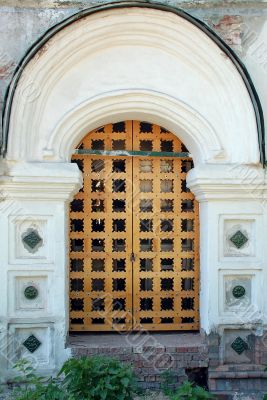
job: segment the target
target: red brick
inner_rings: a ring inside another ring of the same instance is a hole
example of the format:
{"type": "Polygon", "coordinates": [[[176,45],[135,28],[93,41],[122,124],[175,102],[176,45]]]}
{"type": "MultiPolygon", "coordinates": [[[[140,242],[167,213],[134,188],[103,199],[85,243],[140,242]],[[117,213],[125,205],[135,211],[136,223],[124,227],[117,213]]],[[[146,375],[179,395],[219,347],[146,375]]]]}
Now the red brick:
{"type": "Polygon", "coordinates": [[[187,353],[188,351],[188,349],[183,347],[177,347],[176,350],[177,353],[187,353]]]}
{"type": "Polygon", "coordinates": [[[212,391],[216,389],[216,380],[214,379],[209,379],[209,389],[212,391]]]}

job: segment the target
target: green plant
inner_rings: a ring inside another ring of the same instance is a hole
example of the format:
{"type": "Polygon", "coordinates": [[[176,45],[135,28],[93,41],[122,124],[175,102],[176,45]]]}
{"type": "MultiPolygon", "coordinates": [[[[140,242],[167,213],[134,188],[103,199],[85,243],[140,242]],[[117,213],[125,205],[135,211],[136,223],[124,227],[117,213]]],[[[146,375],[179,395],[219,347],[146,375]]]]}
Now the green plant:
{"type": "Polygon", "coordinates": [[[201,387],[199,386],[194,386],[192,382],[187,381],[182,384],[182,385],[175,393],[170,396],[170,400],[209,400],[214,399],[214,396],[201,387]]]}
{"type": "Polygon", "coordinates": [[[57,378],[47,378],[38,376],[35,370],[27,360],[22,360],[16,363],[14,368],[19,372],[19,376],[15,380],[20,386],[13,391],[11,398],[14,400],[131,400],[136,387],[135,382],[131,368],[114,359],[96,356],[90,358],[84,357],[77,359],[69,359],[63,366],[57,378]]]}
{"type": "Polygon", "coordinates": [[[68,396],[64,391],[61,386],[61,382],[56,379],[37,376],[35,370],[32,366],[30,362],[22,359],[15,364],[14,369],[19,372],[19,376],[15,378],[15,382],[21,385],[12,392],[11,398],[15,400],[76,400],[72,397],[68,396]]]}
{"type": "Polygon", "coordinates": [[[63,385],[67,392],[75,397],[75,399],[83,400],[87,399],[94,400],[128,400],[132,399],[135,388],[135,381],[134,381],[132,369],[115,359],[97,356],[89,358],[83,356],[79,359],[69,359],[63,366],[60,372],[60,375],[64,375],[63,385]]]}
{"type": "Polygon", "coordinates": [[[161,389],[165,395],[169,396],[173,394],[174,394],[175,384],[176,380],[175,379],[175,372],[171,370],[165,370],[161,375],[161,389]]]}

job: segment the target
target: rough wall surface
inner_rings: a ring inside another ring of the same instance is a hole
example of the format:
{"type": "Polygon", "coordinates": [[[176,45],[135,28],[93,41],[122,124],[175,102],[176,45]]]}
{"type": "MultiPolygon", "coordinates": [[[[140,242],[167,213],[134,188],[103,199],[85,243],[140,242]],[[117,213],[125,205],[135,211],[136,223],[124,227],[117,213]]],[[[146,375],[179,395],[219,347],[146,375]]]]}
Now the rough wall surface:
{"type": "MultiPolygon", "coordinates": [[[[254,82],[267,116],[267,92],[266,88],[267,58],[267,44],[265,39],[267,35],[267,4],[266,0],[256,1],[234,0],[219,1],[211,0],[161,0],[162,3],[181,8],[203,21],[213,29],[235,50],[247,67],[254,82]]],[[[6,89],[14,71],[19,62],[31,44],[35,41],[49,28],[82,9],[105,2],[101,0],[3,0],[0,3],[0,105],[2,109],[6,89]]]]}
{"type": "MultiPolygon", "coordinates": [[[[177,365],[182,365],[179,377],[184,377],[187,368],[205,368],[209,365],[209,387],[217,393],[228,394],[237,391],[251,393],[255,388],[258,392],[267,390],[264,368],[267,359],[266,344],[261,341],[266,313],[263,282],[267,282],[265,265],[267,256],[264,240],[266,236],[266,190],[262,184],[262,175],[255,181],[254,169],[247,167],[243,169],[227,169],[223,164],[204,169],[195,170],[195,176],[191,176],[192,191],[197,194],[200,203],[202,219],[206,223],[201,225],[203,265],[202,276],[206,272],[206,281],[214,294],[212,316],[220,325],[220,336],[209,341],[209,352],[201,358],[198,350],[186,347],[186,354],[179,354],[178,347],[169,348],[177,365]],[[242,300],[238,303],[233,298],[233,290],[237,284],[245,288],[247,303],[242,300]],[[240,232],[247,240],[247,245],[240,248],[230,243],[233,234],[240,232]],[[214,286],[219,288],[216,300],[214,286]],[[256,330],[254,339],[251,334],[252,328],[256,330]]],[[[47,374],[55,370],[70,353],[65,347],[65,337],[67,333],[66,286],[63,277],[66,272],[66,250],[68,241],[65,204],[80,187],[82,179],[72,163],[46,163],[42,165],[35,163],[12,165],[8,175],[1,180],[4,197],[1,219],[1,280],[4,290],[0,310],[3,316],[0,329],[0,341],[12,337],[7,349],[1,350],[18,357],[26,341],[39,339],[42,343],[36,350],[36,358],[47,374]],[[44,240],[37,263],[34,254],[23,245],[24,234],[32,228],[44,240]],[[33,281],[40,289],[41,297],[30,307],[30,317],[22,288],[33,281]],[[57,291],[54,296],[48,296],[53,284],[57,291]]],[[[262,1],[167,1],[163,3],[179,7],[205,22],[221,36],[239,55],[249,70],[261,99],[266,115],[267,109],[266,75],[267,69],[267,46],[266,42],[267,26],[267,3],[262,1]]],[[[11,1],[0,1],[0,76],[1,104],[7,86],[14,70],[30,45],[50,27],[83,8],[102,3],[98,1],[35,1],[31,0],[11,1]]],[[[158,386],[158,378],[140,358],[141,353],[120,349],[119,358],[126,360],[132,357],[139,372],[143,372],[146,386],[158,386]]],[[[0,361],[2,378],[11,364],[9,359],[2,357],[0,361]]],[[[246,396],[241,393],[234,399],[255,400],[254,396],[246,396]]],[[[78,349],[77,355],[83,354],[84,349],[78,349]]],[[[231,86],[226,78],[226,87],[231,86]]],[[[21,123],[18,131],[21,138],[21,123]]],[[[236,146],[235,154],[241,149],[236,146]]],[[[151,74],[151,67],[146,73],[151,74]]],[[[92,352],[100,352],[98,348],[92,352]]]]}

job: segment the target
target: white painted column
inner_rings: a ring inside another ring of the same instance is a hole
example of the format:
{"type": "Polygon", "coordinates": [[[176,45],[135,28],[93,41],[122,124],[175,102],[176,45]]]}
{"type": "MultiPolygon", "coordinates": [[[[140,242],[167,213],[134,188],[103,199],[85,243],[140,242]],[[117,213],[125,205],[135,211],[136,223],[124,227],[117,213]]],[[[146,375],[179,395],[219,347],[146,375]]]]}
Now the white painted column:
{"type": "Polygon", "coordinates": [[[267,218],[265,174],[261,166],[255,167],[224,165],[205,165],[196,168],[189,172],[187,180],[188,186],[195,195],[200,204],[200,302],[201,328],[207,333],[213,330],[240,329],[254,329],[267,323],[264,305],[267,301],[267,271],[266,264],[267,258],[265,241],[267,225],[263,223],[267,218]],[[238,298],[234,296],[233,289],[240,285],[246,293],[238,298]],[[233,242],[235,233],[245,242],[237,245],[233,242]]]}
{"type": "Polygon", "coordinates": [[[65,348],[66,338],[68,330],[68,203],[82,185],[80,172],[75,164],[55,163],[18,163],[7,167],[9,172],[0,177],[1,203],[0,241],[1,245],[0,259],[1,289],[0,315],[1,321],[0,346],[1,368],[6,378],[11,375],[13,362],[22,357],[31,358],[39,370],[51,373],[63,362],[67,355],[65,348]]]}

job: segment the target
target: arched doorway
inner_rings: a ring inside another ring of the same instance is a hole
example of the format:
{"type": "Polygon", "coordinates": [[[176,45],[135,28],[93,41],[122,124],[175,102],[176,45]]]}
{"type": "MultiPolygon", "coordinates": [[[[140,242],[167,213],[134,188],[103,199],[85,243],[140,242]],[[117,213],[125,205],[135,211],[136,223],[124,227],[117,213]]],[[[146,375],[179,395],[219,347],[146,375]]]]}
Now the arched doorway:
{"type": "Polygon", "coordinates": [[[79,167],[83,174],[84,185],[71,204],[70,211],[70,330],[75,331],[118,331],[147,329],[156,331],[165,330],[197,330],[199,326],[199,303],[198,296],[199,282],[198,205],[193,195],[186,186],[186,174],[194,165],[186,148],[177,137],[162,127],[147,122],[131,121],[124,121],[103,126],[85,136],[72,159],[79,167]]]}
{"type": "MultiPolygon", "coordinates": [[[[194,157],[194,169],[187,174],[187,184],[200,204],[200,264],[201,268],[200,325],[205,335],[217,330],[226,345],[217,352],[223,360],[235,351],[231,346],[239,338],[245,338],[244,314],[229,304],[235,286],[243,286],[251,296],[251,305],[261,312],[264,308],[264,284],[266,257],[264,246],[263,223],[266,213],[262,206],[262,189],[265,178],[259,161],[264,161],[264,150],[260,140],[264,130],[261,121],[261,108],[252,84],[244,68],[224,44],[206,27],[180,10],[141,1],[137,2],[118,2],[84,10],[50,30],[35,44],[22,61],[11,83],[6,102],[3,129],[3,154],[5,158],[1,165],[1,189],[5,195],[1,224],[2,261],[1,280],[4,292],[2,306],[2,339],[7,342],[10,337],[15,339],[4,351],[3,376],[10,374],[9,355],[16,359],[17,355],[14,343],[28,351],[23,344],[32,335],[41,343],[34,355],[45,372],[58,369],[69,352],[66,348],[66,337],[69,331],[69,314],[68,303],[69,223],[68,206],[82,185],[82,174],[74,163],[69,162],[76,146],[86,134],[97,127],[127,119],[149,121],[164,127],[182,140],[194,157]],[[40,296],[27,303],[21,288],[24,283],[37,287],[40,296]],[[27,249],[23,240],[29,230],[42,245],[27,249]],[[25,91],[34,81],[38,95],[34,101],[25,101],[25,91]],[[230,240],[240,232],[245,236],[246,246],[240,248],[230,240]],[[242,323],[237,325],[237,314],[242,323]]],[[[71,271],[76,280],[82,273],[90,275],[89,264],[85,265],[85,271],[71,271]]],[[[82,304],[77,302],[81,310],[72,310],[72,318],[83,318],[82,304]]],[[[73,300],[82,300],[83,290],[73,294],[73,300]]],[[[85,297],[86,309],[90,318],[89,303],[85,297]]],[[[149,317],[150,310],[142,310],[149,317]]],[[[148,300],[146,307],[152,307],[148,300]]],[[[182,335],[173,335],[176,339],[182,335]]]]}

